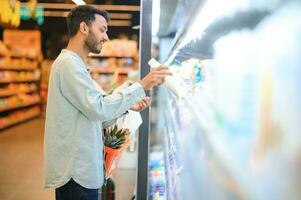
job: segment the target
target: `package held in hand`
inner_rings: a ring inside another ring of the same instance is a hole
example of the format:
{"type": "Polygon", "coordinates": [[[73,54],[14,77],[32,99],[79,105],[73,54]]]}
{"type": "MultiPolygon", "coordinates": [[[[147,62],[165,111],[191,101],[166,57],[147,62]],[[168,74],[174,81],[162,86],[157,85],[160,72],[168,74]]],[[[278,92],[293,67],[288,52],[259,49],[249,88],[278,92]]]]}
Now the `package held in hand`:
{"type": "MultiPolygon", "coordinates": [[[[165,77],[165,81],[163,84],[166,88],[174,94],[178,99],[183,97],[186,93],[186,91],[187,91],[183,81],[178,77],[175,75],[170,75],[172,76],[167,76],[165,77]]],[[[153,58],[147,63],[151,66],[149,67],[155,68],[160,66],[161,65],[158,61],[153,58]]]]}

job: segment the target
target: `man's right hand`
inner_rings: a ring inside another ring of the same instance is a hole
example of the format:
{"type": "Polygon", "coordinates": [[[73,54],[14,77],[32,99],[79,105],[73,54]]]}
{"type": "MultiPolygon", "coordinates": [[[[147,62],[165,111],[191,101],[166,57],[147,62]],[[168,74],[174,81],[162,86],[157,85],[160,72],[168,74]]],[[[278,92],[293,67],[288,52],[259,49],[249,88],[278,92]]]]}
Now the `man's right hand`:
{"type": "Polygon", "coordinates": [[[157,86],[163,84],[165,80],[165,76],[169,75],[173,75],[172,74],[168,67],[167,67],[163,65],[160,66],[155,68],[151,68],[150,72],[141,80],[138,82],[143,86],[144,90],[150,90],[152,87],[157,86]]]}

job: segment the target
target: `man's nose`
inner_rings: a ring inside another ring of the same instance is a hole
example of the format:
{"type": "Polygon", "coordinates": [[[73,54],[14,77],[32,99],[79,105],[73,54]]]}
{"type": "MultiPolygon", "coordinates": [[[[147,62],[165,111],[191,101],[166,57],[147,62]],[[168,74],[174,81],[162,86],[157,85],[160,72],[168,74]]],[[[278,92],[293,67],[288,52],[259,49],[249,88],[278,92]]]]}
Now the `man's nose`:
{"type": "Polygon", "coordinates": [[[109,38],[106,32],[104,38],[105,41],[109,41],[109,38]]]}

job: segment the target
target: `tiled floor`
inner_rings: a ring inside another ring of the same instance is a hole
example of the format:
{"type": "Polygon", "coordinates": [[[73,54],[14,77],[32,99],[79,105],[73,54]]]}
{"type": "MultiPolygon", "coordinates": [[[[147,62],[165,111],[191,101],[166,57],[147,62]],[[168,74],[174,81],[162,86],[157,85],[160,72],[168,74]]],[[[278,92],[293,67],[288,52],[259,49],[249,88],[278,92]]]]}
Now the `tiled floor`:
{"type": "MultiPolygon", "coordinates": [[[[0,132],[0,200],[49,200],[54,199],[54,193],[52,189],[43,189],[43,137],[44,119],[35,119],[0,132]]],[[[120,169],[116,171],[115,181],[116,185],[116,200],[127,200],[131,199],[133,193],[135,180],[135,170],[131,169],[120,169]]]]}

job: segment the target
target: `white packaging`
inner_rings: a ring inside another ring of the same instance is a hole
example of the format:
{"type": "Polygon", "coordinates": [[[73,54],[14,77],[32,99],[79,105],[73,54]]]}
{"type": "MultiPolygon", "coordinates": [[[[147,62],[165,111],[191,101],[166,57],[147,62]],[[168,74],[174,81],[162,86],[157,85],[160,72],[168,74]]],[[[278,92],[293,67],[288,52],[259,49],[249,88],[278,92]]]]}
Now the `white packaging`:
{"type": "Polygon", "coordinates": [[[118,119],[116,122],[118,129],[128,129],[130,133],[130,143],[129,147],[130,151],[134,151],[134,148],[136,140],[135,137],[136,137],[136,133],[138,129],[142,123],[142,118],[140,113],[135,111],[129,110],[128,109],[128,114],[118,119]]]}
{"type": "MultiPolygon", "coordinates": [[[[167,76],[165,77],[165,81],[163,84],[168,90],[174,94],[177,98],[181,98],[186,94],[187,90],[185,86],[183,81],[178,77],[174,75],[170,75],[172,76],[167,76]]],[[[156,59],[152,58],[148,63],[152,68],[155,68],[160,66],[161,65],[156,59]]]]}

